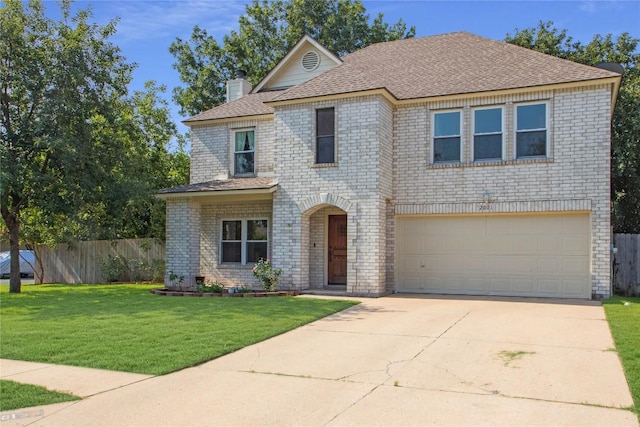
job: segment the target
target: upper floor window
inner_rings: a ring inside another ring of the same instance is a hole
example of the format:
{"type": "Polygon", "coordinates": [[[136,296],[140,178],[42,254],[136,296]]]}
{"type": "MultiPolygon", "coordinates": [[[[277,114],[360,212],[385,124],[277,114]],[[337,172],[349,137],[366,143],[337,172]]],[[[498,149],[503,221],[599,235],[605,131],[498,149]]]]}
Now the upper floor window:
{"type": "Polygon", "coordinates": [[[335,119],[334,108],[326,108],[316,110],[316,163],[335,163],[335,139],[334,135],[335,131],[335,119]]]}
{"type": "Polygon", "coordinates": [[[265,219],[251,219],[247,220],[222,220],[221,253],[220,259],[222,263],[230,263],[245,264],[257,262],[261,258],[268,259],[268,221],[265,219]]]}
{"type": "Polygon", "coordinates": [[[547,103],[537,103],[535,104],[525,104],[516,106],[516,158],[529,157],[538,157],[547,155],[547,103]]]}
{"type": "Polygon", "coordinates": [[[503,157],[503,115],[502,108],[486,108],[474,110],[473,115],[474,124],[473,143],[473,161],[492,160],[501,160],[503,157]]]}
{"type": "Polygon", "coordinates": [[[433,151],[433,163],[444,162],[460,162],[461,158],[461,113],[458,111],[450,111],[448,112],[439,112],[433,113],[433,151]]]}
{"type": "Polygon", "coordinates": [[[234,175],[251,174],[255,172],[254,167],[255,145],[255,135],[254,130],[240,130],[235,132],[234,157],[234,175]]]}

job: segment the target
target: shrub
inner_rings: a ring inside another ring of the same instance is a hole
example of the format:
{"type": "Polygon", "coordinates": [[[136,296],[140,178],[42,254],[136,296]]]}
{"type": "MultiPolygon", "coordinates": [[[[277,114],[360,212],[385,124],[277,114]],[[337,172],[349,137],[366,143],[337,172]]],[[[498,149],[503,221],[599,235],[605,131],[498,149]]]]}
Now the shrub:
{"type": "Polygon", "coordinates": [[[265,259],[260,258],[253,268],[252,271],[254,276],[258,278],[262,285],[265,291],[274,291],[279,281],[279,278],[282,272],[282,269],[273,269],[269,259],[265,260],[265,259]]]}
{"type": "Polygon", "coordinates": [[[206,293],[222,293],[225,286],[221,283],[216,281],[210,282],[212,281],[201,282],[197,281],[196,284],[196,291],[206,293]]]}
{"type": "Polygon", "coordinates": [[[107,258],[100,263],[101,265],[102,276],[104,280],[108,282],[125,281],[126,277],[129,272],[129,265],[127,260],[123,257],[118,255],[114,256],[109,255],[107,258]]]}

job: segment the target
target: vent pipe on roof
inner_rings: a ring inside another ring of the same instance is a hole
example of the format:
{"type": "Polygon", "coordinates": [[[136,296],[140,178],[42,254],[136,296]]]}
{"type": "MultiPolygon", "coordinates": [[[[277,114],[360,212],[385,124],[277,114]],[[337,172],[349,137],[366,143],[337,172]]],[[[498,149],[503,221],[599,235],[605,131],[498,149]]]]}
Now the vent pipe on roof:
{"type": "Polygon", "coordinates": [[[227,103],[241,98],[249,93],[252,89],[252,85],[245,79],[246,75],[246,70],[237,70],[235,73],[235,79],[227,81],[226,88],[226,101],[227,103]]]}

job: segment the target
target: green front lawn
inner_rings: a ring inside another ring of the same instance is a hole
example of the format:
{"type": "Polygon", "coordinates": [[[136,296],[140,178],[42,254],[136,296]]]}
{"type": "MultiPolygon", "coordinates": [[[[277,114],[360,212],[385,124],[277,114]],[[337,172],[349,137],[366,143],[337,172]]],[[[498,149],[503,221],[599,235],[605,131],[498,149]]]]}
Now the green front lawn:
{"type": "Polygon", "coordinates": [[[0,330],[0,358],[90,367],[155,375],[164,374],[204,362],[342,310],[357,303],[352,301],[286,297],[250,298],[220,298],[170,297],[153,295],[148,290],[159,285],[50,285],[22,286],[22,294],[8,294],[8,286],[0,286],[0,330]]]}
{"type": "Polygon", "coordinates": [[[621,359],[635,405],[635,411],[640,416],[640,298],[624,297],[615,297],[610,300],[604,302],[604,307],[608,322],[610,326],[617,350],[621,359]]]}
{"type": "Polygon", "coordinates": [[[52,391],[40,386],[19,383],[7,380],[0,380],[0,411],[6,411],[14,409],[52,404],[69,401],[79,400],[79,397],[69,394],[52,391]]]}

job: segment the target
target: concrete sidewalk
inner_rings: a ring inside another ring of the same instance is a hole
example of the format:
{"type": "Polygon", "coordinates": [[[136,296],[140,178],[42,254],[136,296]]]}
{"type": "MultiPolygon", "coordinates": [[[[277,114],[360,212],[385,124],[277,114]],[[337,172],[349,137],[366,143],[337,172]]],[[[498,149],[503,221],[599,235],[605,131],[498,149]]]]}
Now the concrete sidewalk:
{"type": "MultiPolygon", "coordinates": [[[[638,426],[638,419],[627,408],[633,404],[601,305],[562,301],[393,296],[379,299],[366,299],[358,306],[194,368],[159,377],[135,378],[119,372],[121,384],[96,377],[95,382],[106,386],[85,386],[88,398],[82,401],[23,410],[24,418],[5,421],[2,426],[58,426],[341,425],[583,425],[638,426]]],[[[5,360],[1,361],[2,377],[19,381],[19,374],[5,375],[5,360]]],[[[82,369],[61,367],[56,376],[66,377],[65,369],[82,369]]],[[[62,385],[60,389],[74,391],[72,385],[62,385]]]]}
{"type": "Polygon", "coordinates": [[[50,389],[73,394],[84,398],[135,383],[152,377],[148,375],[87,368],[11,360],[5,359],[0,359],[0,379],[10,380],[22,383],[39,385],[50,389]]]}

